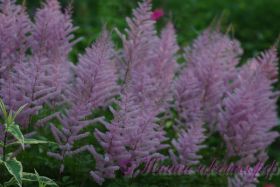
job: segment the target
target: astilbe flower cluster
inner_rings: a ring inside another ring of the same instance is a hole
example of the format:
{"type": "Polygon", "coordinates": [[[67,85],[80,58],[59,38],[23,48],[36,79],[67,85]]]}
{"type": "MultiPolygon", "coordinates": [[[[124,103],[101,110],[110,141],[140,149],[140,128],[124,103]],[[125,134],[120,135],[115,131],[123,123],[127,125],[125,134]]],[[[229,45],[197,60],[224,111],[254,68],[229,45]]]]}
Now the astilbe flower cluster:
{"type": "Polygon", "coordinates": [[[75,29],[72,24],[69,12],[62,13],[58,1],[54,0],[47,1],[37,12],[35,16],[35,23],[32,23],[25,12],[23,6],[16,5],[14,1],[4,0],[1,5],[2,7],[2,14],[6,16],[5,21],[9,21],[10,27],[15,30],[11,31],[8,26],[3,27],[3,40],[12,42],[1,49],[7,49],[7,51],[3,51],[3,59],[1,65],[5,66],[6,59],[9,59],[10,68],[4,71],[8,74],[1,79],[1,96],[10,109],[15,110],[24,104],[27,104],[26,110],[19,116],[17,120],[22,126],[27,127],[31,120],[31,117],[37,114],[44,104],[53,105],[55,100],[59,100],[63,94],[63,90],[66,89],[69,72],[70,63],[68,63],[68,54],[72,46],[76,42],[72,42],[73,37],[72,33],[75,29]],[[20,51],[19,57],[13,57],[20,51]],[[10,33],[17,33],[15,37],[10,33]],[[31,54],[26,52],[30,48],[31,54]],[[19,51],[11,53],[11,50],[19,51]],[[25,47],[22,49],[17,49],[20,48],[25,47]]]}
{"type": "Polygon", "coordinates": [[[255,172],[253,168],[249,168],[249,169],[241,171],[233,177],[229,178],[228,181],[228,187],[256,187],[258,183],[259,182],[257,178],[259,174],[257,173],[253,173],[255,172]]]}
{"type": "MultiPolygon", "coordinates": [[[[110,40],[110,33],[104,28],[101,35],[91,47],[87,48],[85,54],[79,56],[78,65],[71,64],[68,58],[71,49],[81,38],[75,39],[73,32],[78,28],[73,26],[71,18],[71,6],[63,11],[57,0],[48,0],[36,11],[34,22],[30,20],[23,6],[15,4],[14,0],[0,0],[0,94],[9,109],[14,110],[27,103],[26,109],[16,119],[26,131],[46,125],[49,120],[56,118],[49,127],[58,146],[57,150],[48,152],[48,155],[60,161],[60,174],[64,169],[64,159],[87,150],[95,159],[95,166],[89,174],[97,183],[102,184],[106,178],[114,178],[118,172],[131,177],[138,175],[142,163],[153,158],[169,159],[175,164],[194,165],[199,163],[202,156],[198,153],[202,149],[207,149],[207,137],[218,131],[226,145],[225,159],[230,160],[234,157],[241,166],[267,160],[266,148],[278,137],[278,133],[270,130],[277,125],[276,102],[279,93],[273,91],[272,87],[277,81],[278,74],[277,63],[277,48],[274,46],[257,57],[249,60],[245,65],[238,66],[243,52],[238,41],[221,32],[218,28],[208,28],[184,51],[186,63],[182,66],[177,65],[177,54],[179,50],[174,27],[170,21],[158,35],[155,27],[156,21],[153,14],[150,1],[144,0],[133,12],[133,16],[126,19],[128,26],[124,33],[116,30],[123,44],[121,49],[116,50],[110,40]],[[161,117],[170,113],[170,108],[174,109],[178,117],[174,126],[175,134],[170,143],[163,126],[161,117]],[[52,113],[33,124],[33,119],[43,107],[49,108],[53,111],[63,103],[63,111],[52,113]],[[109,107],[113,117],[112,121],[102,117],[93,118],[92,112],[101,107],[109,107]],[[94,135],[103,150],[101,151],[91,144],[76,144],[80,140],[94,135]],[[86,128],[99,122],[105,126],[105,131],[96,128],[93,133],[86,128]],[[162,154],[163,149],[168,149],[169,155],[162,154]],[[182,70],[176,75],[178,67],[182,70]]],[[[258,181],[241,174],[229,179],[229,186],[253,186],[258,181]]],[[[0,124],[0,139],[3,138],[3,130],[0,124]]]]}
{"type": "MultiPolygon", "coordinates": [[[[57,117],[63,126],[61,130],[54,125],[51,126],[52,133],[59,144],[59,153],[50,152],[47,154],[59,160],[63,161],[65,157],[87,150],[88,145],[77,148],[74,147],[75,142],[84,138],[91,134],[88,132],[83,132],[82,130],[95,122],[102,120],[102,118],[97,118],[92,120],[85,118],[90,115],[93,109],[105,106],[109,103],[118,92],[117,78],[115,65],[113,64],[112,60],[114,56],[114,51],[112,43],[111,43],[109,34],[105,29],[99,39],[91,47],[87,49],[85,54],[80,56],[79,63],[74,69],[75,75],[75,79],[72,86],[67,91],[66,98],[71,107],[66,110],[66,114],[61,114],[57,117]]],[[[62,164],[60,171],[63,172],[64,165],[62,164]]]]}
{"type": "Polygon", "coordinates": [[[176,63],[175,55],[178,49],[174,28],[170,22],[164,30],[159,38],[157,35],[154,26],[155,22],[151,18],[151,5],[146,1],[138,5],[140,6],[133,11],[133,18],[127,20],[129,28],[126,35],[120,33],[124,47],[121,58],[123,59],[121,66],[125,68],[123,79],[123,83],[120,95],[121,99],[118,104],[119,110],[112,110],[114,117],[112,123],[104,123],[108,131],[104,133],[97,130],[94,135],[98,140],[105,151],[105,155],[103,157],[95,151],[94,147],[90,147],[90,151],[96,159],[97,166],[97,170],[91,172],[91,176],[99,183],[103,182],[105,178],[113,178],[115,170],[120,170],[124,175],[133,176],[138,166],[146,160],[155,157],[164,157],[158,152],[162,149],[168,147],[164,143],[167,139],[161,126],[156,124],[156,116],[166,107],[166,100],[169,96],[172,81],[176,63]]]}
{"type": "Polygon", "coordinates": [[[230,38],[215,30],[211,29],[207,29],[196,39],[190,47],[186,48],[185,58],[187,62],[187,67],[176,82],[175,91],[175,96],[177,108],[179,109],[183,119],[189,122],[192,121],[196,121],[199,119],[207,123],[210,128],[214,131],[217,123],[217,116],[219,112],[219,107],[226,91],[231,87],[230,83],[236,75],[236,71],[235,67],[239,62],[239,57],[242,53],[239,42],[230,38]]]}
{"type": "Polygon", "coordinates": [[[274,140],[279,134],[270,130],[277,124],[276,102],[277,96],[272,90],[271,84],[277,80],[274,78],[278,76],[276,65],[277,59],[276,50],[273,48],[264,53],[260,56],[249,61],[240,72],[238,79],[236,80],[238,87],[232,92],[228,92],[227,95],[223,102],[223,110],[220,114],[220,118],[219,129],[224,138],[227,145],[227,151],[229,156],[239,156],[240,158],[239,162],[242,164],[251,164],[260,160],[265,162],[267,158],[266,149],[274,140]]]}
{"type": "Polygon", "coordinates": [[[28,42],[28,38],[27,33],[31,32],[31,26],[30,21],[24,7],[17,5],[15,5],[15,1],[7,0],[1,0],[0,3],[0,54],[1,64],[0,68],[1,78],[5,80],[9,77],[8,72],[10,72],[15,64],[23,61],[25,57],[25,53],[29,45],[28,42]]]}

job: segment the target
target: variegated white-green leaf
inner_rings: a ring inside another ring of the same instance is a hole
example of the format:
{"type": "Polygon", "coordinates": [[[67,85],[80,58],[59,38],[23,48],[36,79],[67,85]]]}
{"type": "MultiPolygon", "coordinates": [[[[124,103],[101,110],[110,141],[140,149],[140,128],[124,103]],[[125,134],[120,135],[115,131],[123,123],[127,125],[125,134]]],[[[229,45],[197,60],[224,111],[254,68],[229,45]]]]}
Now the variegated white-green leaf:
{"type": "Polygon", "coordinates": [[[25,181],[33,182],[38,181],[40,184],[40,182],[46,185],[53,186],[59,186],[51,179],[43,176],[39,176],[37,172],[37,174],[31,173],[29,173],[23,172],[23,176],[22,180],[25,181]]]}
{"type": "Polygon", "coordinates": [[[15,114],[13,116],[13,120],[15,120],[15,119],[19,114],[20,113],[24,110],[23,109],[28,105],[26,104],[22,106],[15,112],[15,114]]]}
{"type": "Polygon", "coordinates": [[[13,114],[12,110],[10,110],[8,116],[6,120],[7,126],[7,127],[11,126],[14,122],[13,118],[13,114]]]}
{"type": "Polygon", "coordinates": [[[15,159],[10,159],[12,160],[9,160],[5,162],[4,163],[6,167],[6,168],[10,174],[14,177],[18,185],[19,186],[21,187],[22,186],[22,182],[23,168],[21,162],[20,162],[15,159]]]}
{"type": "MultiPolygon", "coordinates": [[[[49,141],[41,140],[26,138],[24,138],[24,144],[27,145],[25,144],[29,145],[42,144],[55,144],[57,143],[49,141]]],[[[6,146],[12,146],[17,145],[22,143],[18,141],[10,143],[6,146]]]]}
{"type": "Polygon", "coordinates": [[[31,139],[29,139],[25,138],[24,140],[24,144],[47,144],[49,143],[56,144],[53,142],[43,140],[31,139]]]}
{"type": "Polygon", "coordinates": [[[24,137],[18,125],[14,124],[10,125],[7,129],[7,131],[11,134],[19,141],[23,148],[24,148],[24,137]]]}

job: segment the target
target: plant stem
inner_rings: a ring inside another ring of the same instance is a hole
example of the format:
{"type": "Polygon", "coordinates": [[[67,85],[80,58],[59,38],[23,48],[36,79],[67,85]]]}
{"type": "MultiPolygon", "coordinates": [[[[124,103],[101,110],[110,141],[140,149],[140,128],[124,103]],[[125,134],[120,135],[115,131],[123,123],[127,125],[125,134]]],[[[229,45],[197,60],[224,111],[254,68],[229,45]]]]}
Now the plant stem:
{"type": "Polygon", "coordinates": [[[3,160],[5,163],[6,159],[6,148],[7,138],[8,132],[6,131],[5,130],[4,140],[3,144],[4,142],[3,149],[3,160]]]}

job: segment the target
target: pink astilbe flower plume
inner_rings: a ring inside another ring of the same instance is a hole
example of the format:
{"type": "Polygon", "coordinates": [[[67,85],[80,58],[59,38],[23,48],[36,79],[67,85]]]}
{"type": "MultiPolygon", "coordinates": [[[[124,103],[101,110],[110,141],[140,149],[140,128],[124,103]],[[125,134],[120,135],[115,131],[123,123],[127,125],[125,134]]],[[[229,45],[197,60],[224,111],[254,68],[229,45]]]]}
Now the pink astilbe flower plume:
{"type": "MultiPolygon", "coordinates": [[[[59,146],[59,152],[55,153],[49,152],[48,155],[57,159],[63,161],[65,157],[82,152],[82,151],[87,150],[88,146],[87,145],[76,148],[74,143],[88,136],[90,132],[83,132],[83,129],[92,124],[102,120],[102,117],[91,120],[85,120],[85,117],[91,114],[92,111],[98,107],[106,106],[118,93],[116,70],[112,60],[113,54],[113,46],[110,40],[110,34],[106,31],[103,32],[99,39],[91,47],[86,50],[86,54],[80,56],[79,63],[75,68],[76,77],[71,88],[68,91],[66,95],[71,107],[66,113],[58,116],[59,120],[62,125],[62,129],[57,128],[55,125],[52,125],[51,130],[59,146]]],[[[60,170],[62,172],[64,168],[63,163],[60,170]]]]}
{"type": "Polygon", "coordinates": [[[30,42],[31,48],[34,54],[35,54],[40,58],[45,58],[48,60],[40,63],[46,63],[52,66],[47,69],[47,74],[51,74],[52,80],[48,86],[56,88],[56,95],[52,98],[48,99],[53,102],[61,99],[61,94],[63,94],[67,86],[67,81],[69,81],[70,75],[70,67],[71,63],[69,63],[68,58],[69,53],[71,50],[73,45],[77,43],[80,39],[75,39],[73,33],[77,28],[73,26],[70,14],[71,13],[69,9],[66,9],[64,13],[62,12],[61,7],[58,0],[48,0],[42,5],[44,6],[37,11],[35,17],[35,22],[29,42],[30,42]]]}
{"type": "Polygon", "coordinates": [[[43,104],[47,102],[49,98],[52,98],[55,93],[55,87],[47,87],[51,79],[50,75],[45,73],[49,66],[48,64],[41,64],[38,57],[35,56],[24,62],[16,65],[10,81],[3,82],[1,94],[2,97],[7,104],[10,109],[15,111],[21,106],[27,104],[24,111],[17,117],[17,121],[24,127],[28,127],[32,116],[36,115],[43,106],[43,104]]]}
{"type": "Polygon", "coordinates": [[[151,18],[151,4],[147,1],[143,1],[138,8],[133,11],[133,18],[127,18],[128,28],[126,31],[127,35],[118,33],[123,41],[123,66],[125,70],[123,77],[125,83],[131,82],[131,88],[135,95],[139,95],[135,98],[140,102],[145,102],[145,100],[149,100],[152,105],[156,106],[161,110],[164,104],[163,100],[165,100],[170,91],[170,87],[173,79],[176,62],[176,54],[178,50],[176,39],[175,29],[170,22],[162,32],[160,38],[156,34],[155,23],[151,18]]]}
{"type": "Polygon", "coordinates": [[[277,125],[276,100],[269,81],[262,72],[262,69],[258,68],[257,72],[249,69],[244,73],[245,77],[239,76],[240,86],[232,92],[229,92],[227,98],[223,101],[223,105],[219,120],[219,130],[225,141],[227,146],[227,151],[228,157],[239,157],[238,163],[245,165],[254,163],[260,161],[265,161],[267,158],[266,148],[280,135],[276,132],[270,130],[277,125]]]}
{"type": "Polygon", "coordinates": [[[197,154],[201,149],[206,147],[207,146],[203,145],[204,141],[205,141],[206,137],[204,134],[204,129],[201,124],[193,124],[192,126],[188,127],[187,131],[183,129],[178,132],[178,138],[172,140],[172,145],[174,146],[175,150],[178,153],[174,153],[171,149],[169,152],[171,157],[172,162],[175,164],[181,164],[190,166],[191,165],[198,164],[200,159],[203,157],[197,154]]]}
{"type": "Polygon", "coordinates": [[[229,177],[228,180],[228,187],[257,187],[257,185],[259,182],[257,178],[259,174],[258,174],[255,176],[253,167],[249,169],[245,171],[246,170],[244,170],[237,174],[233,177],[229,177]]]}
{"type": "MultiPolygon", "coordinates": [[[[138,103],[135,102],[134,96],[127,92],[122,95],[122,99],[119,103],[120,109],[117,111],[112,111],[114,115],[114,119],[111,124],[104,122],[108,132],[104,133],[96,129],[95,136],[105,151],[105,157],[102,158],[104,164],[99,164],[103,167],[99,168],[98,165],[94,171],[90,172],[96,182],[100,183],[104,182],[104,178],[112,178],[112,172],[106,173],[102,172],[108,167],[119,168],[125,175],[132,176],[136,171],[137,167],[146,160],[155,157],[163,157],[158,151],[168,146],[162,143],[166,141],[165,134],[162,128],[154,122],[156,119],[156,113],[153,108],[145,107],[145,108],[138,103]],[[105,164],[111,161],[111,165],[105,164]]],[[[91,150],[98,164],[100,161],[100,155],[91,150]]]]}
{"type": "MultiPolygon", "coordinates": [[[[131,79],[135,79],[131,76],[143,76],[145,75],[140,75],[136,72],[147,71],[148,65],[155,56],[154,51],[158,46],[158,37],[156,36],[155,23],[151,18],[151,4],[147,1],[143,1],[143,3],[139,3],[139,7],[133,11],[133,18],[127,18],[128,28],[126,31],[127,35],[121,33],[117,31],[122,40],[123,44],[122,59],[123,57],[123,68],[125,69],[124,73],[123,78],[125,82],[131,81],[131,79]]],[[[139,86],[134,86],[139,88],[137,89],[141,89],[141,84],[143,84],[143,77],[141,78],[139,77],[139,86]]]]}
{"type": "MultiPolygon", "coordinates": [[[[262,52],[260,55],[255,58],[251,59],[248,63],[249,68],[253,70],[258,70],[256,69],[260,68],[262,73],[266,76],[266,78],[272,81],[272,83],[277,82],[278,80],[278,68],[277,63],[278,61],[277,50],[276,46],[272,46],[271,48],[266,51],[262,52]]],[[[246,63],[245,67],[247,65],[246,63]]]]}
{"type": "Polygon", "coordinates": [[[231,87],[230,82],[234,80],[237,74],[235,67],[239,62],[239,56],[243,53],[238,42],[219,32],[208,29],[201,34],[194,42],[191,46],[186,49],[186,56],[187,66],[185,71],[181,75],[176,83],[175,91],[177,106],[180,110],[188,110],[182,114],[184,115],[181,117],[188,121],[188,118],[192,120],[201,117],[203,122],[208,124],[209,128],[213,131],[216,131],[217,117],[219,111],[219,107],[224,95],[231,87]]]}
{"type": "Polygon", "coordinates": [[[14,65],[23,61],[25,57],[26,50],[28,49],[28,45],[27,41],[28,39],[28,35],[31,30],[31,22],[26,12],[24,7],[15,4],[15,1],[11,0],[1,0],[0,3],[0,68],[1,78],[7,79],[9,77],[9,73],[12,69],[14,65]]]}
{"type": "MultiPolygon", "coordinates": [[[[31,24],[28,18],[20,7],[15,5],[11,1],[5,0],[2,5],[3,11],[5,11],[15,18],[19,23],[14,23],[18,29],[14,31],[16,36],[19,36],[20,41],[18,41],[16,45],[25,47],[24,50],[15,49],[22,52],[22,57],[18,57],[18,63],[15,63],[13,70],[9,72],[7,79],[0,79],[3,85],[0,93],[8,107],[13,110],[24,104],[27,104],[26,110],[16,119],[21,125],[26,127],[31,121],[32,116],[37,114],[44,104],[48,104],[51,100],[53,105],[56,105],[57,98],[61,98],[63,91],[66,87],[66,82],[68,79],[70,63],[67,60],[67,56],[71,48],[74,43],[69,41],[73,39],[72,33],[74,30],[70,17],[67,13],[63,14],[60,9],[60,6],[57,0],[48,1],[36,14],[35,19],[36,24],[31,24]],[[30,54],[26,52],[28,46],[31,48],[30,54]],[[24,37],[26,34],[28,27],[28,37],[24,37]],[[22,13],[14,13],[14,11],[22,13]],[[29,23],[29,28],[26,24],[29,23]]],[[[46,121],[57,114],[52,114],[40,122],[46,121]]]]}
{"type": "Polygon", "coordinates": [[[149,73],[152,81],[154,81],[153,86],[153,90],[150,96],[152,101],[153,99],[158,107],[165,107],[167,102],[168,101],[172,100],[172,96],[171,87],[173,83],[174,76],[177,65],[177,53],[179,49],[176,39],[176,35],[174,26],[170,21],[166,26],[161,33],[157,48],[153,50],[155,50],[156,56],[154,60],[150,64],[150,71],[149,73]]]}
{"type": "Polygon", "coordinates": [[[168,146],[164,144],[166,140],[165,134],[161,126],[155,123],[156,117],[164,106],[164,103],[168,96],[174,73],[176,61],[176,53],[178,49],[174,27],[169,23],[159,38],[156,34],[155,23],[151,18],[151,4],[147,1],[143,1],[138,8],[133,11],[133,18],[127,18],[129,29],[126,30],[127,35],[119,34],[123,42],[123,50],[122,55],[125,71],[123,76],[124,82],[121,94],[121,98],[118,104],[121,109],[113,110],[114,119],[110,124],[104,121],[107,132],[102,132],[96,129],[95,136],[105,152],[105,157],[94,151],[92,146],[90,149],[98,164],[101,168],[97,167],[91,172],[91,176],[99,183],[103,182],[105,178],[112,178],[112,172],[106,173],[108,167],[117,168],[124,174],[132,177],[141,163],[150,158],[157,157],[164,157],[158,152],[168,146]]]}

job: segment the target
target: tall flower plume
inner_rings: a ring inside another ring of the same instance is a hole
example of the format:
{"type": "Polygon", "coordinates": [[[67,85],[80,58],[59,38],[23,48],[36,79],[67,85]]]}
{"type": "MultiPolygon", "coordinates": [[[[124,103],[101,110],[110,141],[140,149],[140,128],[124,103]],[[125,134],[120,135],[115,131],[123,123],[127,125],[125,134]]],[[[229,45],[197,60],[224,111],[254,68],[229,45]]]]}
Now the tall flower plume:
{"type": "Polygon", "coordinates": [[[67,86],[67,81],[69,81],[70,75],[70,64],[68,60],[68,55],[71,50],[73,45],[77,43],[80,39],[75,39],[73,32],[78,28],[73,26],[71,18],[71,6],[62,13],[61,7],[58,0],[49,0],[44,3],[42,8],[38,9],[35,15],[35,23],[32,30],[30,39],[29,41],[33,54],[35,54],[39,57],[39,61],[42,58],[46,58],[46,61],[41,61],[41,63],[46,63],[50,65],[46,73],[51,75],[52,80],[47,86],[56,88],[56,94],[53,98],[49,98],[50,101],[56,101],[57,99],[61,99],[61,94],[63,94],[67,86]]]}
{"type": "MultiPolygon", "coordinates": [[[[101,120],[101,118],[90,120],[85,119],[92,111],[98,107],[106,106],[118,92],[117,79],[115,66],[112,60],[114,53],[113,46],[110,40],[110,34],[106,31],[104,31],[100,37],[91,47],[87,49],[85,54],[80,56],[79,63],[75,68],[76,78],[67,93],[67,100],[71,106],[69,110],[66,111],[66,114],[60,114],[58,117],[62,125],[62,129],[57,128],[55,125],[52,125],[51,130],[59,146],[59,153],[48,152],[49,155],[59,160],[63,161],[65,157],[87,150],[88,145],[76,148],[74,143],[88,136],[90,132],[83,132],[83,129],[89,125],[101,120]]],[[[61,172],[63,171],[64,166],[62,163],[61,172]]]]}
{"type": "MultiPolygon", "coordinates": [[[[217,117],[219,112],[219,106],[226,91],[231,87],[230,82],[234,80],[236,76],[235,66],[239,63],[239,57],[242,53],[242,49],[240,47],[239,42],[230,38],[226,35],[214,30],[207,29],[195,40],[191,46],[186,49],[186,57],[187,65],[186,69],[178,79],[175,90],[177,101],[177,106],[184,110],[184,108],[190,111],[195,115],[202,113],[202,122],[208,123],[210,130],[216,130],[217,117]],[[194,82],[186,84],[183,80],[191,76],[195,76],[189,80],[194,82]],[[190,100],[197,100],[198,97],[200,99],[196,104],[186,105],[195,101],[189,101],[190,100]],[[195,96],[196,97],[186,97],[186,94],[195,96]],[[192,111],[195,111],[199,113],[193,113],[192,111]],[[197,88],[192,91],[193,87],[197,88]],[[198,111],[200,107],[201,112],[198,111]],[[187,86],[189,84],[190,87],[187,86]]],[[[187,116],[181,116],[184,118],[198,118],[195,116],[188,116],[192,114],[190,112],[187,116]]]]}
{"type": "Polygon", "coordinates": [[[240,158],[239,163],[245,165],[254,163],[258,161],[264,161],[267,159],[266,148],[278,137],[278,133],[270,130],[277,125],[276,100],[270,84],[270,82],[262,72],[263,71],[260,67],[254,70],[247,68],[245,74],[239,76],[240,86],[233,91],[228,93],[223,103],[222,111],[220,115],[219,126],[219,130],[225,141],[227,146],[228,157],[236,156],[240,158]]]}
{"type": "Polygon", "coordinates": [[[9,77],[9,73],[12,69],[14,65],[23,61],[25,57],[26,50],[28,49],[28,35],[31,30],[31,22],[25,10],[25,8],[19,5],[16,5],[14,0],[1,0],[0,3],[0,59],[1,63],[0,64],[0,68],[1,78],[7,79],[9,77]]]}
{"type": "Polygon", "coordinates": [[[104,178],[112,178],[115,176],[110,172],[102,173],[108,167],[112,167],[116,169],[120,169],[125,175],[132,176],[135,174],[137,167],[146,160],[155,157],[161,157],[164,155],[159,154],[158,151],[168,146],[163,143],[166,139],[165,134],[161,127],[155,123],[157,113],[153,108],[145,107],[135,101],[135,97],[131,92],[122,93],[122,99],[119,103],[120,110],[116,111],[112,111],[114,115],[114,119],[111,124],[104,122],[107,129],[108,130],[104,133],[98,130],[95,131],[95,136],[105,151],[105,157],[103,157],[91,148],[91,152],[95,158],[97,163],[105,163],[103,164],[98,164],[95,170],[90,173],[96,182],[100,183],[104,182],[104,178]],[[112,164],[107,164],[109,160],[112,164]]]}

